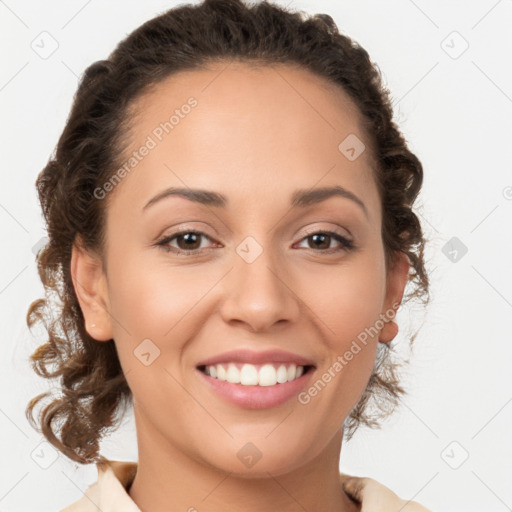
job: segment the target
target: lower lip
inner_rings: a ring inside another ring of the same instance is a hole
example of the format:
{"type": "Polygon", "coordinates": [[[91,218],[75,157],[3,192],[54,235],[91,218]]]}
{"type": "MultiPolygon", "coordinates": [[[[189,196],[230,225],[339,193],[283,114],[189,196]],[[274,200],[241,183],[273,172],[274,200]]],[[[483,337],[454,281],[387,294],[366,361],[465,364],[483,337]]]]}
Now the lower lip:
{"type": "Polygon", "coordinates": [[[206,383],[210,388],[229,402],[240,407],[251,409],[262,409],[275,407],[284,403],[300,393],[306,385],[314,372],[314,368],[310,368],[309,371],[292,381],[269,386],[244,385],[231,383],[214,378],[207,375],[200,370],[196,369],[206,383]]]}

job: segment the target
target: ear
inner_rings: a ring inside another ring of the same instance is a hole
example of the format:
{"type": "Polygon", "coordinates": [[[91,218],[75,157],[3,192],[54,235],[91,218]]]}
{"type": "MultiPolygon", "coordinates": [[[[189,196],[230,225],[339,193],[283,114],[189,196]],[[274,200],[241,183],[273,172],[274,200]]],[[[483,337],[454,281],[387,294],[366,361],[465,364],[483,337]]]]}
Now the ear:
{"type": "Polygon", "coordinates": [[[77,298],[85,320],[85,328],[91,337],[99,341],[110,341],[113,337],[107,283],[101,258],[96,254],[91,252],[85,248],[81,238],[78,234],[73,244],[70,264],[71,278],[77,298]]]}
{"type": "Polygon", "coordinates": [[[410,266],[408,256],[401,252],[396,252],[394,262],[390,264],[390,268],[388,269],[386,283],[386,292],[384,304],[384,309],[383,313],[392,309],[396,312],[400,306],[408,279],[410,266]]]}

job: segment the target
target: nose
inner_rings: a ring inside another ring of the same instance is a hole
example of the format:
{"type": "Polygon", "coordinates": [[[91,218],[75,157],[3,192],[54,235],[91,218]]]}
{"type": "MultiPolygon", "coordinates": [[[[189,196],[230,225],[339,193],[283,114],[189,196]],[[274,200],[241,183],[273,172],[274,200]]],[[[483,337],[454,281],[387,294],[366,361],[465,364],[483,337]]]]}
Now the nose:
{"type": "Polygon", "coordinates": [[[225,322],[233,324],[241,324],[253,332],[259,332],[271,329],[276,324],[294,323],[300,316],[300,299],[294,290],[294,284],[289,272],[285,272],[282,265],[276,266],[270,257],[270,251],[266,250],[252,263],[248,263],[235,254],[235,262],[234,267],[228,275],[225,284],[225,292],[220,311],[225,322]]]}

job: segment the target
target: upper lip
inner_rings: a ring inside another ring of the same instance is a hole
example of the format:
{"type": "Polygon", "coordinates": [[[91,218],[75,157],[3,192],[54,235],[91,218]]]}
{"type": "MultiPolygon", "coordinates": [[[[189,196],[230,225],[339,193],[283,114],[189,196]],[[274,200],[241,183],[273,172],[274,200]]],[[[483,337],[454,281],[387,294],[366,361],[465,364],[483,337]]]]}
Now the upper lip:
{"type": "Polygon", "coordinates": [[[315,366],[311,360],[293,353],[288,352],[281,350],[254,351],[243,349],[239,349],[222,353],[198,362],[197,366],[207,366],[231,362],[247,363],[251,364],[276,363],[294,363],[301,366],[315,366]]]}

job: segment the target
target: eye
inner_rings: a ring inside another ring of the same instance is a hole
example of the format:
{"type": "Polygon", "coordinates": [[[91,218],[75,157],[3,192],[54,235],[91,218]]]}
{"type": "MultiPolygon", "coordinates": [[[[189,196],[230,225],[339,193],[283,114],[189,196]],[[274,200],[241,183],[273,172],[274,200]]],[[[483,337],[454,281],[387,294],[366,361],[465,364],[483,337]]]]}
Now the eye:
{"type": "MultiPolygon", "coordinates": [[[[211,238],[202,232],[190,229],[184,229],[169,235],[157,242],[156,245],[166,251],[187,256],[191,256],[196,254],[207,248],[202,243],[203,239],[212,242],[211,238]]],[[[355,248],[355,244],[350,240],[344,236],[334,231],[313,231],[302,239],[300,243],[308,243],[309,247],[305,247],[316,252],[331,254],[343,251],[349,251],[355,248]],[[338,242],[338,247],[332,247],[332,242],[338,242]]],[[[214,243],[219,246],[216,242],[214,243]]]]}
{"type": "Polygon", "coordinates": [[[302,239],[301,243],[306,241],[311,249],[317,252],[330,253],[344,251],[349,251],[355,248],[355,246],[353,242],[344,236],[334,231],[316,231],[310,233],[302,239]],[[332,248],[330,244],[334,241],[342,246],[332,248]],[[308,243],[309,240],[312,244],[308,243]]]}
{"type": "Polygon", "coordinates": [[[202,239],[212,240],[205,234],[198,231],[188,229],[174,233],[163,238],[162,240],[158,241],[156,245],[169,252],[173,252],[186,255],[193,255],[205,248],[201,245],[202,239]]]}

